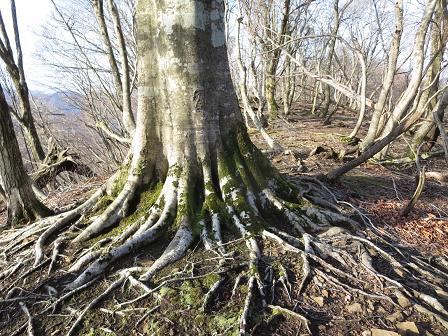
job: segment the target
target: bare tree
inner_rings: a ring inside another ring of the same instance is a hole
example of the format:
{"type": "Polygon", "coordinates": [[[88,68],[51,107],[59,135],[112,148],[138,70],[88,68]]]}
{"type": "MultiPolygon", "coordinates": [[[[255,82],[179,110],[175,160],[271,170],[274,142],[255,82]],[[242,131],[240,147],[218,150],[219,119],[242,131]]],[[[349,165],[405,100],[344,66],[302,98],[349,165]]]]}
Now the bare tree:
{"type": "Polygon", "coordinates": [[[34,159],[38,162],[44,159],[45,154],[38,135],[31,110],[28,85],[27,84],[24,70],[22,50],[20,42],[20,38],[16,11],[15,0],[10,0],[11,6],[12,27],[14,35],[16,58],[14,57],[14,53],[10,41],[3,19],[1,11],[0,12],[0,58],[3,62],[8,73],[14,85],[19,101],[19,108],[18,113],[13,114],[23,129],[26,142],[30,146],[34,159]]]}

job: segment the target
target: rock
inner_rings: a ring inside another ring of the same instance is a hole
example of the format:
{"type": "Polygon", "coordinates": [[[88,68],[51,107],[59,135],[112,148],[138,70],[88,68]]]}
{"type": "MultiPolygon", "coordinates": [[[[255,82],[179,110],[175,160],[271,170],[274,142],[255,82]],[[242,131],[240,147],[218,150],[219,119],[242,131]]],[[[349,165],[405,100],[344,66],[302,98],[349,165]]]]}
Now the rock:
{"type": "Polygon", "coordinates": [[[329,294],[327,290],[326,291],[325,289],[321,291],[321,293],[324,298],[328,298],[329,294]]]}
{"type": "Polygon", "coordinates": [[[378,254],[376,250],[372,248],[367,248],[368,251],[371,256],[377,256],[377,254],[378,254]]]}
{"type": "Polygon", "coordinates": [[[325,306],[324,305],[324,298],[320,296],[321,297],[312,297],[313,301],[314,301],[321,307],[325,306]]]}
{"type": "Polygon", "coordinates": [[[361,304],[357,303],[356,303],[346,306],[348,312],[353,313],[358,313],[363,312],[363,310],[361,304]]]}
{"type": "Polygon", "coordinates": [[[371,336],[372,334],[370,330],[366,330],[364,331],[363,331],[361,335],[364,336],[371,336]]]}
{"type": "Polygon", "coordinates": [[[444,300],[448,300],[448,296],[445,291],[438,289],[435,290],[435,291],[438,295],[439,296],[443,298],[444,300]]]}
{"type": "Polygon", "coordinates": [[[402,270],[398,268],[396,268],[395,267],[394,272],[400,276],[400,277],[404,277],[404,274],[402,270]]]}
{"type": "Polygon", "coordinates": [[[322,238],[335,236],[349,232],[345,229],[337,226],[334,226],[319,234],[319,237],[324,237],[322,238]]]}
{"type": "Polygon", "coordinates": [[[371,312],[373,312],[375,308],[375,307],[372,301],[368,301],[368,310],[371,312]]]}
{"type": "Polygon", "coordinates": [[[399,322],[403,321],[404,317],[402,313],[400,312],[396,312],[386,317],[387,320],[391,322],[399,322]]]}
{"type": "Polygon", "coordinates": [[[407,307],[411,306],[411,304],[410,300],[401,294],[397,294],[398,300],[399,305],[403,308],[407,308],[407,307]]]}
{"type": "Polygon", "coordinates": [[[381,306],[377,309],[377,313],[381,314],[385,314],[388,312],[384,309],[385,308],[381,306]]]}
{"type": "Polygon", "coordinates": [[[371,336],[401,336],[397,333],[389,330],[381,329],[371,329],[371,336]]]}
{"type": "Polygon", "coordinates": [[[414,322],[408,321],[404,321],[406,322],[401,322],[396,324],[397,329],[405,334],[418,335],[419,335],[419,330],[414,322]]]}

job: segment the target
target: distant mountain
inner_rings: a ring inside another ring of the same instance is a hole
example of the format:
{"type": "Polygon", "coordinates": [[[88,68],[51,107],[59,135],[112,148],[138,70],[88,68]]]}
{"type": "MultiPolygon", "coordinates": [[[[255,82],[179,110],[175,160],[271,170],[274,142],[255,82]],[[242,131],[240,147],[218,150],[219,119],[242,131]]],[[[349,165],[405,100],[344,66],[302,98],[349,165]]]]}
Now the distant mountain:
{"type": "Polygon", "coordinates": [[[77,114],[80,113],[79,109],[73,105],[73,100],[75,100],[78,94],[71,92],[66,91],[50,92],[52,93],[37,91],[32,91],[33,97],[58,111],[62,113],[73,113],[77,114]]]}

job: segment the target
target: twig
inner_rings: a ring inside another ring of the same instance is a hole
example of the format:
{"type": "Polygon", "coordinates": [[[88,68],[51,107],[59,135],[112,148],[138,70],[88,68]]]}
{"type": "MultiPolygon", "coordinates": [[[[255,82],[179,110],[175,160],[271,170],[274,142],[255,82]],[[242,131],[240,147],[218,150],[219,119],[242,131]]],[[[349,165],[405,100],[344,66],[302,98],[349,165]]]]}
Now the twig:
{"type": "Polygon", "coordinates": [[[144,319],[148,317],[149,315],[155,311],[160,308],[160,305],[158,305],[149,310],[136,322],[135,327],[136,328],[140,323],[144,321],[144,319]]]}

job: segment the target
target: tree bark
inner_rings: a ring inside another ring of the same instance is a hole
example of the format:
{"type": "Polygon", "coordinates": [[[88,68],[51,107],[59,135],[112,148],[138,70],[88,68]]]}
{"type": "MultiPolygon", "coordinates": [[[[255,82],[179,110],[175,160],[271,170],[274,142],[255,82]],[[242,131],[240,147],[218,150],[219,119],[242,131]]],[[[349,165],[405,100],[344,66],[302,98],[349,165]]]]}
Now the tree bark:
{"type": "Polygon", "coordinates": [[[31,182],[24,169],[18,143],[14,133],[14,129],[9,110],[9,107],[4,96],[2,89],[0,87],[0,177],[4,191],[7,207],[7,225],[14,225],[24,220],[31,221],[46,216],[50,215],[50,210],[43,205],[37,198],[33,192],[31,182]]]}

